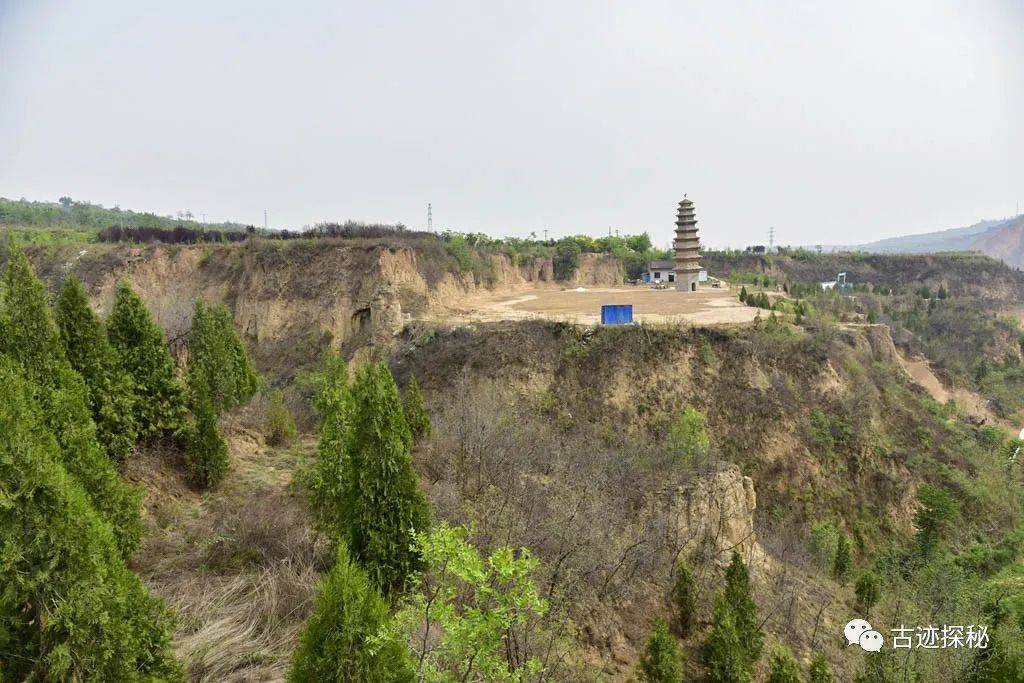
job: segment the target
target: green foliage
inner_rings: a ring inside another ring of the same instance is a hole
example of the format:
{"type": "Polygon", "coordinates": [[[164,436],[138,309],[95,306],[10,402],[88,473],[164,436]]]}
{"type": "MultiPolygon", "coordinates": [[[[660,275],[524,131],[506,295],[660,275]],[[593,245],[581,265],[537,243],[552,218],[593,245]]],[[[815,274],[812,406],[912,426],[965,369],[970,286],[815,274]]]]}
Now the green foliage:
{"type": "Polygon", "coordinates": [[[264,433],[268,444],[275,446],[287,445],[293,441],[297,434],[297,428],[295,420],[285,402],[283,392],[275,390],[268,395],[264,429],[264,433]]]}
{"type": "Polygon", "coordinates": [[[748,683],[752,678],[746,651],[741,640],[733,612],[724,594],[718,594],[715,599],[711,632],[704,648],[704,656],[707,678],[710,683],[748,683]]]}
{"type": "Polygon", "coordinates": [[[865,618],[870,614],[870,610],[877,604],[881,593],[881,581],[878,575],[869,570],[862,573],[855,582],[856,611],[865,618]]]}
{"type": "Polygon", "coordinates": [[[809,546],[811,554],[819,568],[823,571],[832,571],[839,537],[839,532],[831,522],[821,522],[814,525],[811,532],[809,546]]]}
{"type": "Polygon", "coordinates": [[[835,555],[832,568],[832,576],[841,583],[844,583],[852,567],[852,550],[849,538],[844,534],[839,534],[835,555]]]}
{"type": "Polygon", "coordinates": [[[64,282],[56,307],[56,317],[66,356],[71,365],[84,378],[89,394],[89,404],[99,440],[105,446],[108,453],[115,461],[122,461],[134,448],[138,436],[133,414],[133,391],[131,378],[120,366],[118,357],[108,340],[102,323],[91,309],[84,289],[76,277],[71,276],[64,282]]]}
{"type": "Polygon", "coordinates": [[[0,384],[5,390],[0,406],[0,552],[3,579],[0,595],[0,677],[4,680],[177,680],[183,676],[171,652],[172,619],[162,603],[149,595],[138,579],[126,567],[112,529],[95,510],[78,480],[65,470],[59,445],[42,418],[42,408],[32,399],[38,388],[24,378],[16,365],[0,355],[0,384]]]}
{"type": "Polygon", "coordinates": [[[227,472],[229,464],[228,447],[218,428],[218,419],[211,402],[201,398],[194,408],[194,421],[187,429],[185,464],[189,480],[194,485],[201,488],[213,488],[222,481],[227,472]]]}
{"type": "Polygon", "coordinates": [[[808,674],[808,683],[833,683],[833,677],[827,660],[820,652],[813,656],[808,674]]]}
{"type": "Polygon", "coordinates": [[[928,484],[921,486],[918,492],[918,509],[914,516],[914,524],[917,531],[916,537],[918,548],[922,555],[928,555],[935,549],[948,527],[959,516],[959,507],[947,491],[928,484]]]}
{"type": "Polygon", "coordinates": [[[677,642],[670,632],[666,620],[659,620],[651,633],[639,663],[640,680],[649,683],[678,683],[683,680],[682,657],[677,642]]]}
{"type": "Polygon", "coordinates": [[[345,537],[342,522],[348,514],[345,508],[346,498],[346,479],[348,468],[348,455],[347,451],[353,407],[351,394],[348,384],[348,370],[345,361],[338,356],[331,354],[325,358],[323,369],[319,377],[319,385],[313,404],[321,419],[317,455],[308,486],[310,491],[310,506],[314,521],[319,529],[336,540],[345,537]]]}
{"type": "Polygon", "coordinates": [[[734,616],[736,629],[740,638],[748,667],[752,667],[760,657],[763,645],[764,636],[758,622],[756,605],[753,600],[748,570],[738,551],[734,549],[730,564],[726,571],[726,583],[724,595],[728,605],[734,616]]]}
{"type": "Polygon", "coordinates": [[[141,439],[165,435],[173,435],[184,427],[186,412],[185,393],[176,375],[174,362],[168,350],[163,332],[154,322],[148,309],[126,281],[121,281],[117,287],[113,307],[107,323],[108,338],[119,357],[121,365],[133,379],[134,387],[133,403],[135,420],[141,439]]]}
{"type": "Polygon", "coordinates": [[[703,413],[691,407],[687,407],[675,420],[670,427],[668,438],[668,452],[680,461],[689,465],[699,464],[707,457],[710,446],[703,413]]]}
{"type": "Polygon", "coordinates": [[[257,377],[242,343],[236,332],[231,314],[225,306],[208,304],[197,300],[189,336],[188,373],[188,385],[191,404],[195,406],[200,396],[210,401],[214,411],[219,414],[249,399],[255,392],[257,385],[257,377]]]}
{"type": "Polygon", "coordinates": [[[570,280],[579,266],[580,256],[582,250],[579,243],[574,238],[565,238],[557,242],[553,259],[554,273],[556,280],[563,281],[570,280]]]}
{"type": "Polygon", "coordinates": [[[676,570],[676,579],[673,592],[673,598],[679,630],[683,636],[689,635],[693,627],[696,616],[696,585],[691,571],[685,560],[681,560],[678,564],[676,570]]]}
{"type": "Polygon", "coordinates": [[[396,683],[415,680],[407,649],[400,643],[392,641],[374,642],[375,638],[388,621],[388,605],[343,545],[339,544],[334,565],[320,587],[314,611],[306,625],[288,679],[297,683],[338,682],[396,683]]]}
{"type": "Polygon", "coordinates": [[[388,596],[400,594],[413,574],[422,568],[422,559],[412,545],[414,533],[426,529],[430,524],[428,507],[413,469],[410,454],[412,438],[402,412],[397,388],[389,368],[383,363],[365,365],[358,373],[352,389],[352,416],[349,440],[347,444],[347,470],[344,476],[344,498],[340,507],[343,516],[332,521],[331,526],[342,531],[340,535],[383,593],[388,596]]]}
{"type": "Polygon", "coordinates": [[[68,472],[82,486],[100,517],[111,525],[119,548],[125,558],[135,551],[141,536],[139,510],[140,492],[121,481],[110,459],[98,441],[88,402],[88,390],[83,379],[68,363],[56,324],[42,284],[35,276],[24,254],[18,249],[11,253],[0,297],[0,351],[14,362],[29,382],[33,397],[40,407],[44,424],[55,436],[61,451],[62,463],[68,472]]]}
{"type": "Polygon", "coordinates": [[[789,650],[782,646],[780,646],[772,652],[769,662],[769,672],[767,678],[765,679],[766,683],[802,683],[802,679],[799,665],[789,650]]]}
{"type": "Polygon", "coordinates": [[[748,293],[745,286],[746,285],[742,286],[738,296],[739,301],[746,304],[748,297],[748,293]]]}
{"type": "Polygon", "coordinates": [[[94,231],[114,225],[122,225],[135,227],[172,229],[181,226],[203,229],[212,227],[231,230],[245,229],[241,224],[231,223],[208,224],[193,220],[192,213],[182,211],[177,217],[161,216],[152,213],[124,210],[119,207],[107,209],[101,205],[83,201],[76,201],[68,197],[61,197],[58,202],[41,202],[0,198],[0,224],[31,226],[37,228],[72,228],[85,231],[94,231]]]}
{"type": "Polygon", "coordinates": [[[424,404],[424,400],[415,377],[411,374],[403,395],[403,412],[413,438],[416,442],[430,435],[431,429],[431,421],[424,404]]]}
{"type": "Polygon", "coordinates": [[[417,666],[417,680],[453,683],[462,680],[517,683],[538,680],[543,669],[541,662],[529,648],[536,634],[526,631],[549,609],[533,583],[539,562],[524,549],[517,554],[507,547],[499,548],[485,559],[466,539],[466,530],[442,523],[431,531],[416,533],[415,545],[426,566],[426,573],[417,590],[411,592],[397,613],[390,633],[382,641],[402,640],[409,643],[417,666]]]}

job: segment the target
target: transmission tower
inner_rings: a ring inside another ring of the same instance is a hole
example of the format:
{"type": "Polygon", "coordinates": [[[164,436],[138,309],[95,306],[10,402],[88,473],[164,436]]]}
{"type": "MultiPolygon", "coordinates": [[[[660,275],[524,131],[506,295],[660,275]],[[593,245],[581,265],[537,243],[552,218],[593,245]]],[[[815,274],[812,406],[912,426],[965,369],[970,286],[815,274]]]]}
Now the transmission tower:
{"type": "Polygon", "coordinates": [[[432,207],[431,203],[428,203],[427,210],[427,228],[428,232],[433,232],[432,225],[432,207]]]}
{"type": "Polygon", "coordinates": [[[769,231],[769,247],[768,252],[771,253],[774,251],[774,246],[775,228],[770,226],[769,231]]]}

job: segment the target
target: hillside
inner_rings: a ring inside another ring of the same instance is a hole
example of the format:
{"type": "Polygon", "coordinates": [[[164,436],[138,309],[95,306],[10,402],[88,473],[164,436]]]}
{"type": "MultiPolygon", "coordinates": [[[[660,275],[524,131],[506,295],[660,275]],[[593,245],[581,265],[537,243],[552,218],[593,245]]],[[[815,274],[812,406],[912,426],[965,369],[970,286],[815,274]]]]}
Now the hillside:
{"type": "Polygon", "coordinates": [[[841,250],[881,253],[931,253],[961,251],[976,251],[1016,267],[1024,267],[1024,215],[1004,220],[983,221],[971,226],[935,232],[889,238],[855,246],[840,247],[841,250]]]}

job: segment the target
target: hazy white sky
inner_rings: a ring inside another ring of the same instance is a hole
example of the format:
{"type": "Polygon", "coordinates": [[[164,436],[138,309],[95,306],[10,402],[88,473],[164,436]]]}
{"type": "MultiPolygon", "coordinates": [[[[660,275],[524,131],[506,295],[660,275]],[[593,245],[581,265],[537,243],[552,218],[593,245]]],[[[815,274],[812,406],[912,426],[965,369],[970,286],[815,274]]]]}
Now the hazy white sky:
{"type": "Polygon", "coordinates": [[[171,2],[0,0],[0,196],[53,200],[63,194],[109,205],[260,223],[266,207],[273,227],[296,227],[328,219],[398,221],[421,228],[430,201],[436,226],[518,236],[549,227],[552,235],[647,229],[660,245],[670,239],[676,204],[685,192],[695,201],[704,241],[717,245],[762,242],[773,224],[782,244],[845,243],[969,224],[983,218],[1009,216],[1024,195],[1024,0],[793,2],[558,2],[292,2],[181,0],[171,2]]]}

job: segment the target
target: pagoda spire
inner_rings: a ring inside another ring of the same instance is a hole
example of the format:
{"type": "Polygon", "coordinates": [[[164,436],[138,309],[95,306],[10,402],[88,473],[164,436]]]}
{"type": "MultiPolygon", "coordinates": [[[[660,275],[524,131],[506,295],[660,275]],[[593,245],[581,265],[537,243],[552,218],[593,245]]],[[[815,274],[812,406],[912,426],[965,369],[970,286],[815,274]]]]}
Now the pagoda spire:
{"type": "Polygon", "coordinates": [[[697,292],[700,271],[699,256],[699,239],[697,233],[696,220],[693,202],[685,196],[678,206],[674,244],[675,276],[675,283],[677,291],[697,292]]]}

